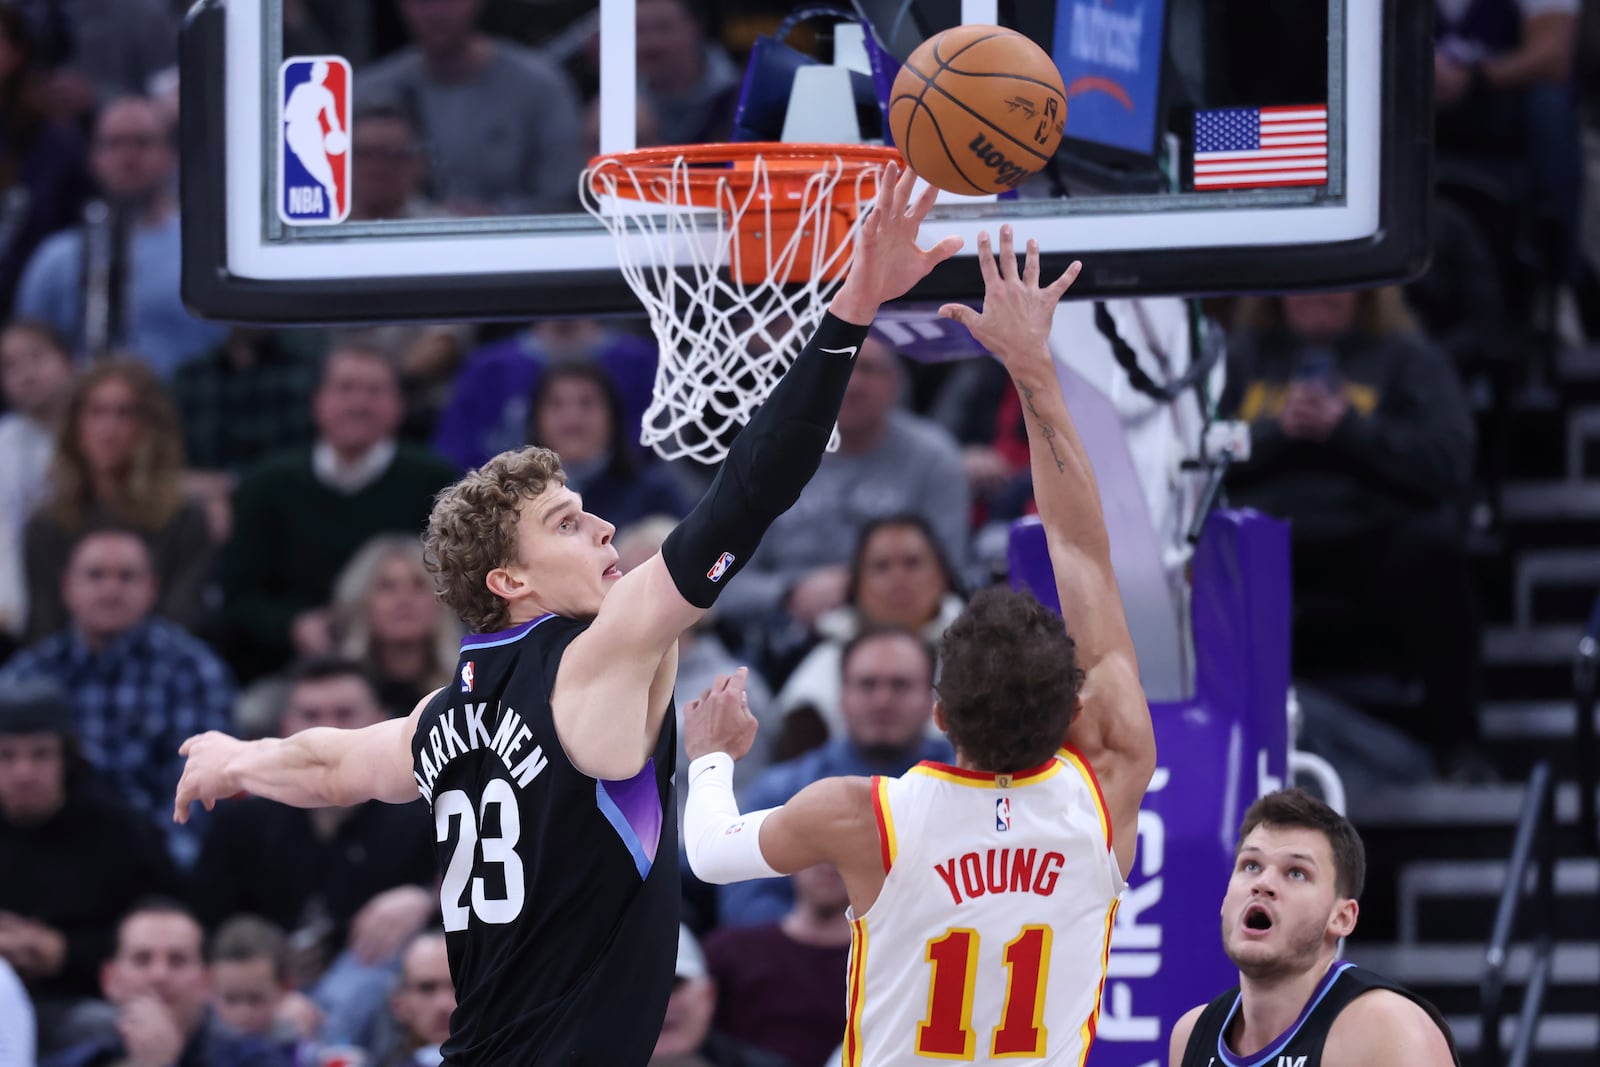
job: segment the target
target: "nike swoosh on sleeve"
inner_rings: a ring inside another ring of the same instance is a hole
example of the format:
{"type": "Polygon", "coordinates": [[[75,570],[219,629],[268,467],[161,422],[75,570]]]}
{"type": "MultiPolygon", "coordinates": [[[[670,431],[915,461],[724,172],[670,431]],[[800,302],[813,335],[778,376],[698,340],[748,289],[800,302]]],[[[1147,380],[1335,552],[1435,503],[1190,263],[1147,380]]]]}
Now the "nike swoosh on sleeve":
{"type": "Polygon", "coordinates": [[[842,348],[820,348],[820,351],[832,354],[839,354],[848,356],[852,360],[856,357],[858,350],[858,346],[849,346],[842,348]]]}

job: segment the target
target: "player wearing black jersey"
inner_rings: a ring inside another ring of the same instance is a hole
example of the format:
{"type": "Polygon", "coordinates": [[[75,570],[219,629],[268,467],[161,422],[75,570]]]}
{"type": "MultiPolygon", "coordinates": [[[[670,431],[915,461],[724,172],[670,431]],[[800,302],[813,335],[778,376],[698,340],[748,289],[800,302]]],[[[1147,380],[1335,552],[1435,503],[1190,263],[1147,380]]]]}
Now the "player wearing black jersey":
{"type": "Polygon", "coordinates": [[[1235,865],[1221,909],[1224,949],[1239,969],[1240,985],[1185,1014],[1174,1027],[1169,1048],[1170,1067],[1460,1067],[1447,1024],[1434,1007],[1396,983],[1337,958],[1339,942],[1355,928],[1365,871],[1364,847],[1356,830],[1343,816],[1301,790],[1283,790],[1261,798],[1247,811],[1241,827],[1235,865]]]}
{"type": "Polygon", "coordinates": [[[458,1003],[444,1056],[449,1064],[586,1064],[627,1067],[650,1059],[673,982],[678,931],[676,823],[671,791],[675,742],[671,705],[678,635],[698,621],[750,556],[769,524],[791,506],[819,465],[860,346],[880,304],[903,295],[961,245],[956,237],[919,249],[917,231],[935,199],[931,188],[913,200],[914,176],[889,167],[878,206],[865,218],[849,272],[818,329],[733,445],[703,499],[651,559],[622,576],[609,522],[584,511],[579,496],[566,487],[555,453],[536,448],[500,455],[439,496],[425,538],[442,598],[478,633],[464,641],[455,681],[421,702],[409,717],[360,731],[305,731],[290,739],[245,743],[215,733],[189,739],[174,814],[244,791],[301,806],[426,798],[434,810],[442,878],[441,903],[458,1003]]]}

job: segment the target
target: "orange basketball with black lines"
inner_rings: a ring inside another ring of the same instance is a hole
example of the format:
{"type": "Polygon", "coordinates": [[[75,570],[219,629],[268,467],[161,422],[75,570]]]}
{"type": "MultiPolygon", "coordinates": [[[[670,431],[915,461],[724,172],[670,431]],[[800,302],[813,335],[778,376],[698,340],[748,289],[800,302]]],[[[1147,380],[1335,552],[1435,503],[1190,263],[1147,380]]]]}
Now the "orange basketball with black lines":
{"type": "Polygon", "coordinates": [[[1064,131],[1067,104],[1061,74],[1047,53],[1024,35],[999,26],[963,25],[930,37],[911,54],[894,82],[889,108],[889,127],[895,144],[913,171],[935,187],[957,194],[979,195],[1012,190],[1045,166],[1057,149],[1064,131]]]}

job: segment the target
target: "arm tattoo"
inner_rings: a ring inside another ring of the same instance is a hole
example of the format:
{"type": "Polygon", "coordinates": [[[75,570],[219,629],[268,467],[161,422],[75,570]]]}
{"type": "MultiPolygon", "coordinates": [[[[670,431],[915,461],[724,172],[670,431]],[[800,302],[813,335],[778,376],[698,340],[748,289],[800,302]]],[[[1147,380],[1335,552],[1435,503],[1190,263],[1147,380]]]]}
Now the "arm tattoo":
{"type": "Polygon", "coordinates": [[[1059,453],[1055,442],[1058,432],[1040,416],[1033,401],[1033,389],[1019,383],[1018,387],[1028,411],[1039,428],[1050,449],[1051,455],[1059,472],[1064,472],[1065,462],[1059,453]]]}

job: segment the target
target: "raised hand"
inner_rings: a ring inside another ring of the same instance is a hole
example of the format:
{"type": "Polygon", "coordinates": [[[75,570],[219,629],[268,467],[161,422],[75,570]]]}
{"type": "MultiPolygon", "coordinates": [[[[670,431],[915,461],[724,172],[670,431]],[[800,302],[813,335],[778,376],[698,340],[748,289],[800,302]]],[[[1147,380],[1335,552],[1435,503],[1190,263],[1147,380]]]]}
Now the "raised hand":
{"type": "Polygon", "coordinates": [[[190,737],[178,750],[186,761],[176,792],[174,812],[174,821],[181,824],[187,822],[191,805],[197,800],[209,811],[213,809],[217,800],[232,796],[240,791],[229,771],[229,761],[247,743],[216,731],[190,737]]]}
{"type": "Polygon", "coordinates": [[[715,752],[726,752],[737,760],[748,754],[756,735],[758,723],[750,711],[745,686],[749,669],[741,667],[731,675],[719,676],[711,687],[699,697],[689,702],[684,709],[684,735],[685,753],[690,760],[715,752]]]}
{"type": "Polygon", "coordinates": [[[918,230],[937,199],[937,189],[929,185],[914,200],[912,194],[917,180],[915,174],[890,162],[881,175],[877,202],[866,216],[859,231],[851,267],[830,308],[840,320],[868,326],[880,305],[904,295],[938,265],[959,251],[963,243],[961,238],[949,235],[927,250],[918,245],[918,230]]]}
{"type": "Polygon", "coordinates": [[[978,236],[978,261],[986,289],[981,312],[963,304],[945,304],[938,313],[967,327],[977,341],[1004,363],[1013,374],[1033,366],[1042,367],[1051,359],[1047,345],[1057,304],[1079,275],[1081,263],[1075,260],[1058,279],[1041,288],[1038,242],[1028,240],[1025,263],[1020,273],[1014,251],[1012,227],[1004,224],[1000,231],[998,265],[986,230],[978,236]]]}

